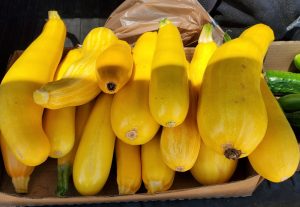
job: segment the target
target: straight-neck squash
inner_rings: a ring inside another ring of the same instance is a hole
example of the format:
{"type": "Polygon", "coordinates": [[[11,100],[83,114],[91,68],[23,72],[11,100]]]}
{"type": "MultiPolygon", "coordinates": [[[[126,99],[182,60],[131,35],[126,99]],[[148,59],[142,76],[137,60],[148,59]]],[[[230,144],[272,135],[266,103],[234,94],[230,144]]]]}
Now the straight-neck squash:
{"type": "Polygon", "coordinates": [[[34,40],[11,67],[6,74],[1,83],[0,90],[0,128],[3,138],[18,160],[29,166],[35,166],[40,164],[46,160],[49,154],[50,148],[49,141],[42,127],[42,120],[43,108],[33,102],[33,92],[44,84],[52,80],[62,55],[66,34],[66,28],[64,23],[61,19],[56,11],[50,11],[48,20],[44,26],[42,33],[34,40]]]}
{"type": "Polygon", "coordinates": [[[151,113],[155,120],[161,125],[165,127],[173,127],[177,126],[183,122],[188,112],[189,104],[189,90],[187,68],[187,62],[182,41],[181,36],[176,26],[167,20],[161,21],[157,39],[156,47],[153,58],[151,74],[149,90],[149,104],[151,113]]]}

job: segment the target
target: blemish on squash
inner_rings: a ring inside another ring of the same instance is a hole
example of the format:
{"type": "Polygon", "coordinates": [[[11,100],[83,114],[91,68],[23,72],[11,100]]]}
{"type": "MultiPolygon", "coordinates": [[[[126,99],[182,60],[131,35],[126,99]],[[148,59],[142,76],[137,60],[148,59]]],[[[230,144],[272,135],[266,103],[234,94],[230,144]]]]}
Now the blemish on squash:
{"type": "Polygon", "coordinates": [[[245,88],[245,84],[244,83],[240,83],[241,88],[244,89],[245,88]]]}
{"type": "Polygon", "coordinates": [[[41,88],[41,89],[36,90],[33,94],[33,96],[34,102],[40,105],[42,105],[48,103],[49,99],[49,92],[41,88]]]}
{"type": "Polygon", "coordinates": [[[280,182],[282,182],[288,179],[288,177],[285,177],[281,178],[280,182]]]}
{"type": "Polygon", "coordinates": [[[137,135],[137,130],[138,129],[134,128],[133,129],[127,132],[126,135],[127,138],[132,141],[135,139],[136,139],[137,135]]]}
{"type": "Polygon", "coordinates": [[[62,152],[60,151],[54,151],[53,154],[55,157],[61,157],[62,156],[62,152]]]}
{"type": "Polygon", "coordinates": [[[176,122],[174,121],[170,121],[166,123],[166,127],[175,127],[176,126],[176,122]]]}
{"type": "Polygon", "coordinates": [[[154,180],[153,181],[149,181],[148,186],[148,193],[152,193],[159,192],[163,190],[163,185],[162,181],[154,180]]]}
{"type": "Polygon", "coordinates": [[[174,169],[179,172],[183,172],[184,171],[184,167],[182,166],[178,166],[174,169]]]}
{"type": "Polygon", "coordinates": [[[21,152],[17,149],[16,152],[21,159],[23,159],[23,156],[21,152]]]}
{"type": "Polygon", "coordinates": [[[244,97],[239,97],[241,98],[234,99],[233,102],[237,104],[240,103],[242,103],[246,101],[246,98],[244,97]]]}

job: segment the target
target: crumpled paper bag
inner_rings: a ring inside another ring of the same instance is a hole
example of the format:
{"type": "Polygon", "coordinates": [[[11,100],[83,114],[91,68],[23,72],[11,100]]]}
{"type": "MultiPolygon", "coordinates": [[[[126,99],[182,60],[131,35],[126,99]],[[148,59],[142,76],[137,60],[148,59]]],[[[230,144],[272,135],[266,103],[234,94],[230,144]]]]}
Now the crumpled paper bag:
{"type": "Polygon", "coordinates": [[[138,37],[145,32],[158,30],[160,19],[167,18],[171,21],[178,27],[181,34],[184,45],[187,46],[195,45],[199,37],[202,27],[206,23],[210,22],[214,25],[213,38],[218,44],[222,44],[224,32],[215,22],[197,0],[125,0],[110,16],[105,24],[105,27],[112,29],[119,38],[125,40],[130,44],[134,44],[138,37]]]}

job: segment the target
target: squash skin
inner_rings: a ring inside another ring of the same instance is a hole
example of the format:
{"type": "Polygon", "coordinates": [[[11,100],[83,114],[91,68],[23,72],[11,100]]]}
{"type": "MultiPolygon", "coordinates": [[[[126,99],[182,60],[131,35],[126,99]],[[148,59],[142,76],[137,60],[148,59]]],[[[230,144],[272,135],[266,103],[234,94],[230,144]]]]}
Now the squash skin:
{"type": "Polygon", "coordinates": [[[75,118],[75,142],[73,147],[69,153],[62,157],[57,159],[57,179],[58,177],[57,184],[56,195],[60,197],[63,197],[68,192],[69,188],[69,179],[72,173],[73,164],[75,155],[77,151],[79,143],[87,121],[94,104],[94,100],[93,100],[83,105],[81,105],[76,107],[75,118]]]}
{"type": "Polygon", "coordinates": [[[200,89],[205,71],[208,64],[208,62],[218,46],[217,45],[214,41],[212,37],[212,33],[213,27],[210,23],[208,23],[204,25],[203,26],[199,37],[197,46],[195,48],[192,59],[190,63],[189,72],[189,77],[190,83],[192,86],[192,90],[196,92],[197,102],[200,91],[200,89]]]}
{"type": "Polygon", "coordinates": [[[78,192],[82,195],[95,195],[102,189],[108,178],[110,171],[114,151],[115,135],[111,127],[110,118],[110,112],[113,96],[108,94],[102,93],[97,99],[88,119],[74,159],[73,170],[73,182],[78,192]]]}
{"type": "Polygon", "coordinates": [[[141,185],[142,181],[141,153],[140,146],[138,145],[130,145],[125,143],[119,139],[117,139],[116,142],[116,148],[115,153],[116,153],[117,175],[117,179],[118,189],[119,195],[134,194],[138,191],[141,185]]]}
{"type": "Polygon", "coordinates": [[[196,112],[196,110],[190,110],[189,114],[183,123],[178,126],[174,127],[163,127],[160,144],[161,151],[162,157],[167,166],[176,171],[184,172],[192,168],[197,158],[199,152],[201,139],[198,130],[196,121],[196,117],[191,116],[191,114],[196,112]]]}
{"type": "Polygon", "coordinates": [[[56,109],[54,110],[50,109],[46,109],[44,114],[43,121],[44,129],[49,139],[50,144],[50,148],[49,157],[54,158],[59,158],[65,156],[73,147],[75,139],[75,107],[65,107],[67,108],[56,109]]]}
{"type": "Polygon", "coordinates": [[[0,87],[0,127],[3,138],[7,144],[12,150],[17,159],[26,165],[31,166],[35,166],[44,162],[48,157],[50,149],[50,143],[42,127],[42,121],[43,107],[34,103],[32,96],[33,92],[42,85],[52,80],[57,66],[58,65],[62,55],[66,33],[66,28],[56,11],[49,11],[49,19],[45,25],[41,34],[36,38],[11,67],[4,77],[0,87]]]}
{"type": "Polygon", "coordinates": [[[50,109],[57,109],[72,106],[76,106],[84,104],[94,99],[101,91],[98,84],[95,72],[96,62],[97,58],[103,51],[117,40],[117,38],[114,33],[110,29],[103,27],[96,27],[89,32],[85,38],[81,50],[82,57],[71,65],[62,75],[61,79],[47,83],[34,92],[33,97],[35,102],[40,105],[50,109]]]}
{"type": "Polygon", "coordinates": [[[189,96],[188,73],[187,68],[188,66],[184,51],[183,45],[180,34],[176,26],[169,22],[164,25],[162,23],[158,33],[156,48],[153,59],[150,83],[149,88],[149,104],[151,113],[155,120],[161,125],[167,127],[173,127],[177,126],[183,122],[188,112],[189,104],[189,96]]]}
{"type": "MultiPolygon", "coordinates": [[[[49,157],[58,158],[58,162],[60,162],[60,158],[64,158],[74,148],[75,136],[75,107],[71,107],[73,106],[55,110],[49,109],[45,109],[43,119],[43,126],[46,133],[49,139],[51,147],[50,150],[49,157]]],[[[74,62],[79,60],[82,56],[81,48],[76,48],[69,51],[65,57],[60,63],[56,72],[54,80],[58,80],[62,78],[64,74],[68,69],[74,62]]],[[[69,181],[69,176],[71,173],[71,169],[69,165],[58,165],[57,179],[58,177],[57,185],[59,189],[56,193],[57,196],[63,196],[67,190],[69,181]]]]}
{"type": "Polygon", "coordinates": [[[202,29],[197,45],[194,52],[193,57],[189,66],[189,99],[189,110],[187,116],[182,124],[173,128],[163,127],[160,144],[162,156],[165,163],[173,170],[183,172],[191,169],[197,159],[201,143],[201,138],[198,130],[196,113],[197,115],[197,107],[198,97],[204,73],[206,69],[209,60],[217,47],[216,43],[212,40],[212,25],[206,24],[202,29]]]}
{"type": "Polygon", "coordinates": [[[30,180],[30,176],[32,173],[34,169],[34,167],[24,165],[21,161],[17,160],[15,156],[9,148],[2,137],[0,137],[1,145],[1,150],[4,163],[5,169],[8,175],[12,178],[12,182],[16,193],[27,193],[28,191],[28,185],[30,180]]]}
{"type": "Polygon", "coordinates": [[[149,194],[150,193],[154,193],[167,191],[172,185],[174,180],[175,172],[166,165],[163,161],[160,150],[160,143],[161,131],[159,130],[155,137],[141,147],[142,172],[142,179],[145,186],[149,194]]]}
{"type": "MultiPolygon", "coordinates": [[[[198,104],[197,119],[199,131],[204,142],[207,146],[230,159],[236,159],[244,157],[250,154],[262,140],[267,128],[267,115],[265,105],[261,94],[260,85],[260,76],[264,54],[258,46],[246,38],[238,38],[225,43],[216,50],[209,62],[203,80],[198,104]]],[[[273,33],[269,27],[265,26],[260,30],[261,35],[269,36],[273,38],[267,38],[267,43],[263,45],[268,46],[274,37],[273,35],[268,35],[273,33]]],[[[255,25],[248,30],[256,30],[255,25]]]]}
{"type": "Polygon", "coordinates": [[[224,183],[228,181],[232,176],[237,166],[238,160],[227,159],[227,158],[220,154],[209,148],[203,143],[201,143],[201,146],[198,157],[194,165],[191,170],[191,172],[194,178],[200,183],[204,185],[212,185],[224,183]]]}
{"type": "Polygon", "coordinates": [[[149,84],[151,72],[151,64],[155,48],[157,36],[157,32],[146,32],[138,39],[133,49],[134,71],[132,79],[117,93],[114,95],[111,112],[111,120],[113,129],[118,138],[128,144],[135,145],[140,145],[145,143],[152,139],[159,129],[159,124],[154,119],[151,114],[149,106],[149,84]]]}
{"type": "Polygon", "coordinates": [[[161,136],[160,143],[161,154],[164,162],[173,170],[181,172],[184,172],[192,168],[197,158],[199,151],[201,142],[201,138],[198,130],[196,113],[197,115],[197,93],[194,89],[192,84],[190,84],[190,93],[189,110],[187,116],[182,124],[178,126],[174,127],[163,127],[161,136]]]}
{"type": "Polygon", "coordinates": [[[75,62],[79,60],[82,56],[82,50],[79,46],[78,48],[71,49],[66,55],[59,65],[57,70],[56,71],[54,78],[54,80],[58,80],[61,79],[68,70],[71,65],[75,62]]]}
{"type": "Polygon", "coordinates": [[[274,40],[274,34],[271,28],[264,24],[259,23],[259,24],[254,25],[251,27],[245,30],[241,33],[240,38],[249,40],[250,41],[255,44],[258,48],[260,53],[260,55],[264,57],[267,51],[270,44],[271,43],[269,42],[274,40]],[[264,31],[263,33],[260,31],[264,31]]]}
{"type": "Polygon", "coordinates": [[[120,40],[116,41],[107,48],[97,57],[96,64],[96,76],[98,81],[98,85],[101,90],[106,93],[111,94],[115,94],[128,82],[131,77],[133,68],[133,59],[130,46],[127,42],[120,40]]]}
{"type": "Polygon", "coordinates": [[[278,102],[268,87],[265,81],[262,76],[261,81],[261,88],[264,100],[266,105],[268,116],[268,127],[265,135],[262,141],[252,153],[248,157],[249,161],[256,172],[266,179],[273,182],[281,182],[289,178],[296,172],[300,158],[299,149],[296,137],[278,102]]]}
{"type": "MultiPolygon", "coordinates": [[[[48,136],[50,144],[50,150],[49,157],[55,158],[59,158],[64,156],[73,148],[75,137],[75,107],[67,107],[63,108],[54,110],[50,109],[45,109],[43,119],[43,127],[47,136],[48,136]]],[[[61,79],[63,75],[73,63],[79,60],[82,56],[81,50],[79,47],[74,49],[70,50],[66,56],[61,63],[60,63],[56,72],[54,80],[58,80],[61,79]]]]}
{"type": "Polygon", "coordinates": [[[192,60],[190,64],[190,71],[189,73],[194,75],[190,75],[190,77],[191,83],[197,92],[199,93],[203,78],[208,62],[211,57],[217,48],[217,47],[216,43],[212,41],[212,42],[203,43],[199,43],[195,48],[192,60]]]}

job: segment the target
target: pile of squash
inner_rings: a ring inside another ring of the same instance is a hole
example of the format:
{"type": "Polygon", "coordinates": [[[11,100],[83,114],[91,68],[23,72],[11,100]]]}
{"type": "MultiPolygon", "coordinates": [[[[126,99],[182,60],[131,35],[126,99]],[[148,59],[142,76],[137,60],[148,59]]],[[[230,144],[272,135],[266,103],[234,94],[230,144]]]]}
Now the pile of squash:
{"type": "Polygon", "coordinates": [[[191,61],[187,61],[181,37],[177,28],[167,19],[161,20],[158,31],[142,33],[133,47],[126,42],[118,39],[110,29],[102,27],[92,29],[84,39],[82,46],[70,50],[61,61],[67,29],[56,11],[50,11],[48,19],[41,34],[37,37],[10,68],[1,82],[0,91],[0,116],[1,146],[5,167],[18,193],[27,192],[30,175],[35,167],[43,163],[49,157],[58,159],[58,177],[57,196],[64,196],[68,190],[69,177],[72,173],[74,185],[81,195],[95,195],[102,189],[110,173],[114,152],[116,156],[117,178],[119,194],[135,194],[143,182],[148,192],[153,193],[165,191],[171,187],[176,171],[183,172],[190,170],[195,179],[204,185],[209,185],[227,182],[234,173],[239,158],[247,157],[257,173],[270,181],[279,182],[286,180],[294,174],[299,162],[299,149],[295,135],[279,105],[266,84],[262,76],[263,60],[269,46],[274,38],[273,32],[267,25],[257,24],[244,31],[240,36],[219,46],[212,40],[212,25],[206,24],[203,28],[191,61]]]}

